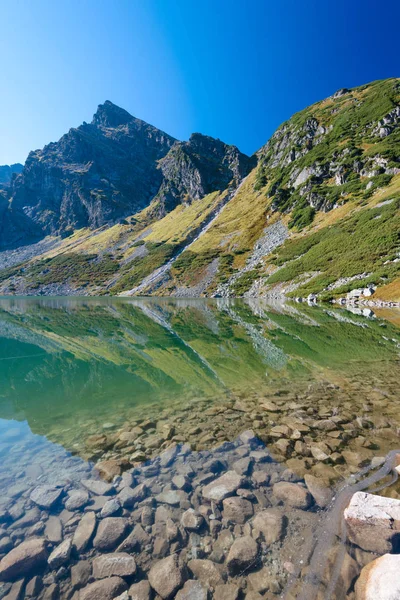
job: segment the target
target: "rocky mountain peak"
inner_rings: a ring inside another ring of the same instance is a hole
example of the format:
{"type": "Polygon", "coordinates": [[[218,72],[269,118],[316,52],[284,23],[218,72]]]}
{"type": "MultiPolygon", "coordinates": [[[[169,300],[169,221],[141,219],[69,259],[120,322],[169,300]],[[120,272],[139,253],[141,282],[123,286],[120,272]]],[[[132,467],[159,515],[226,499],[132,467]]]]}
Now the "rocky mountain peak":
{"type": "Polygon", "coordinates": [[[166,156],[159,162],[163,175],[163,182],[152,206],[153,214],[159,217],[174,209],[180,202],[189,203],[199,199],[212,192],[223,190],[231,186],[236,187],[255,165],[255,160],[242,153],[234,146],[228,145],[218,139],[198,133],[193,133],[187,142],[176,142],[166,156]]]}
{"type": "Polygon", "coordinates": [[[107,99],[104,103],[99,105],[96,112],[93,117],[92,124],[98,126],[110,128],[115,128],[128,123],[134,120],[134,117],[130,113],[114,104],[107,99]]]}

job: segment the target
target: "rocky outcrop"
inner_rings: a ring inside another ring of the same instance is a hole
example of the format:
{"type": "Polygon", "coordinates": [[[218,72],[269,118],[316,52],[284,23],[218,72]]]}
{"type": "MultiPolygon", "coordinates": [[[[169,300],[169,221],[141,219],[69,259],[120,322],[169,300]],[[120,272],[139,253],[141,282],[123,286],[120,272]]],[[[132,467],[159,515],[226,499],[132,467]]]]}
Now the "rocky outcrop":
{"type": "Polygon", "coordinates": [[[228,145],[217,139],[197,133],[193,133],[188,142],[176,142],[168,153],[160,162],[160,166],[163,176],[163,181],[152,207],[152,212],[160,218],[173,209],[180,203],[190,203],[214,191],[237,187],[242,179],[247,175],[256,163],[255,159],[242,154],[235,146],[228,145]]]}

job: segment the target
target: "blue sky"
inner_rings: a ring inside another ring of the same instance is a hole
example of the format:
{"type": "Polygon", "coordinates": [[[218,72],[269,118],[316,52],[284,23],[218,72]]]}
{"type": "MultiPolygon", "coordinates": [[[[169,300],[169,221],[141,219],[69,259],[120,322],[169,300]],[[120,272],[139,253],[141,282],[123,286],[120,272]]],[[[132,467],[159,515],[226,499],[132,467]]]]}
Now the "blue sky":
{"type": "Polygon", "coordinates": [[[180,139],[187,139],[192,131],[199,131],[237,145],[243,152],[252,153],[264,144],[279,124],[295,112],[343,87],[352,87],[373,80],[400,75],[398,43],[399,38],[400,6],[399,1],[340,0],[168,0],[0,0],[0,43],[2,86],[0,97],[0,165],[24,161],[29,151],[57,139],[71,127],[90,120],[98,104],[107,99],[180,139]]]}

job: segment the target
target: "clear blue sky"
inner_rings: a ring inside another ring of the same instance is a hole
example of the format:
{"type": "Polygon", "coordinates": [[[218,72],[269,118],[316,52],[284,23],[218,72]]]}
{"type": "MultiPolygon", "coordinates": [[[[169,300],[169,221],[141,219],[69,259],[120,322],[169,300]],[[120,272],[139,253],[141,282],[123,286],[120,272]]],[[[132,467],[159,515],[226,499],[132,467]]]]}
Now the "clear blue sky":
{"type": "Polygon", "coordinates": [[[57,139],[71,127],[90,120],[98,104],[108,99],[180,139],[187,139],[191,132],[198,131],[237,145],[243,152],[252,153],[265,143],[277,126],[295,112],[343,87],[352,87],[373,80],[400,75],[399,46],[400,3],[396,0],[273,0],[0,0],[0,46],[2,86],[0,96],[0,164],[24,161],[29,151],[57,139]]]}

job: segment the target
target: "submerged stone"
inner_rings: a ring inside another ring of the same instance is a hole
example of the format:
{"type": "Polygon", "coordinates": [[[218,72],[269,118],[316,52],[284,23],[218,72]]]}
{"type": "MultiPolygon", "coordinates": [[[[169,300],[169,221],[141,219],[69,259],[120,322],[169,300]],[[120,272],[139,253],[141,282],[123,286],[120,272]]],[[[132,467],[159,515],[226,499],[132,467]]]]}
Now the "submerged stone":
{"type": "Polygon", "coordinates": [[[30,499],[36,504],[40,507],[46,509],[51,509],[53,506],[59,499],[63,493],[63,488],[58,488],[51,486],[46,485],[42,485],[35,488],[30,495],[30,499]]]}
{"type": "Polygon", "coordinates": [[[31,539],[20,544],[6,555],[0,562],[0,579],[7,580],[12,580],[23,575],[28,575],[33,571],[41,568],[46,563],[47,555],[45,543],[45,539],[31,539]]]}
{"type": "Polygon", "coordinates": [[[234,494],[234,492],[243,485],[244,480],[242,476],[233,471],[229,471],[203,488],[202,493],[204,498],[211,501],[212,500],[219,502],[234,494]]]}
{"type": "Polygon", "coordinates": [[[148,574],[149,582],[154,591],[165,600],[173,596],[184,583],[185,580],[183,568],[178,563],[178,558],[175,554],[154,563],[148,574]]]}
{"type": "Polygon", "coordinates": [[[90,584],[80,591],[79,600],[114,600],[114,598],[125,591],[128,587],[125,581],[119,577],[110,577],[90,584]]]}

